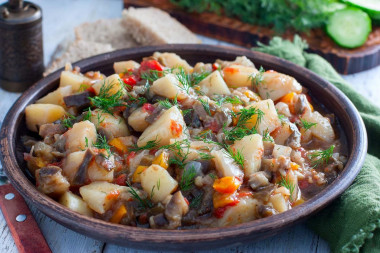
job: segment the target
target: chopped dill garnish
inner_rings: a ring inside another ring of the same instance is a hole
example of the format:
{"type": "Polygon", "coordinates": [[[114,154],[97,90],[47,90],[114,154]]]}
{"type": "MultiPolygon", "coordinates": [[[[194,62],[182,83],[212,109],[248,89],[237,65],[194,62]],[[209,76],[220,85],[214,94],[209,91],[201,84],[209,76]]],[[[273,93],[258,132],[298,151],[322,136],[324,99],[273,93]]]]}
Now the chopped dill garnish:
{"type": "Polygon", "coordinates": [[[308,156],[311,161],[311,163],[313,167],[317,167],[324,164],[328,164],[329,161],[333,154],[333,153],[335,146],[336,145],[332,145],[327,149],[325,150],[315,151],[309,154],[308,156]]]}
{"type": "Polygon", "coordinates": [[[244,125],[255,115],[257,115],[256,124],[255,122],[255,127],[260,123],[264,115],[264,112],[254,107],[249,107],[251,108],[245,108],[241,109],[237,114],[236,112],[236,116],[238,116],[238,120],[236,126],[237,127],[243,126],[244,125]]]}
{"type": "Polygon", "coordinates": [[[61,122],[62,122],[63,125],[67,128],[68,128],[68,129],[73,127],[73,120],[75,120],[75,116],[69,113],[68,113],[61,122]]]}
{"type": "Polygon", "coordinates": [[[218,178],[215,174],[211,173],[209,174],[208,175],[208,176],[215,180],[216,179],[218,178]]]}
{"type": "Polygon", "coordinates": [[[191,86],[192,87],[190,75],[186,73],[186,72],[183,67],[178,67],[175,72],[175,74],[178,80],[181,84],[179,87],[180,89],[184,91],[188,94],[189,94],[190,90],[191,86]]]}
{"type": "Polygon", "coordinates": [[[194,181],[194,179],[197,173],[195,168],[194,167],[194,166],[189,167],[191,168],[185,168],[182,175],[179,186],[182,191],[186,191],[191,189],[193,185],[194,181]]]}
{"type": "Polygon", "coordinates": [[[270,134],[268,130],[269,129],[266,129],[263,134],[263,141],[267,141],[272,142],[274,143],[274,139],[273,138],[270,134]]]}
{"type": "Polygon", "coordinates": [[[125,106],[122,102],[123,93],[121,88],[116,93],[112,94],[109,94],[113,86],[114,88],[114,84],[107,84],[106,86],[104,83],[100,89],[99,95],[94,97],[89,97],[90,100],[93,105],[94,106],[105,112],[110,114],[113,115],[112,108],[120,106],[125,106]]]}
{"type": "Polygon", "coordinates": [[[85,91],[90,87],[92,87],[88,84],[82,83],[79,88],[78,91],[78,92],[82,92],[85,91]]]}
{"type": "Polygon", "coordinates": [[[202,152],[199,152],[200,158],[203,160],[209,160],[213,158],[215,157],[210,154],[202,152]]]}
{"type": "Polygon", "coordinates": [[[296,186],[295,185],[294,183],[290,182],[288,178],[286,177],[284,178],[281,174],[281,179],[279,183],[278,181],[278,185],[282,186],[288,189],[290,193],[290,200],[293,201],[293,200],[292,196],[296,186]]]}
{"type": "Polygon", "coordinates": [[[147,198],[143,199],[142,199],[131,185],[127,180],[126,183],[127,184],[129,188],[129,193],[133,196],[131,197],[137,201],[138,201],[139,205],[140,208],[145,210],[146,209],[151,208],[153,207],[153,203],[148,199],[147,198]]]}
{"type": "Polygon", "coordinates": [[[135,147],[130,148],[129,150],[132,151],[149,150],[156,148],[157,148],[158,145],[160,141],[158,140],[157,139],[157,135],[155,140],[151,140],[147,142],[144,146],[140,147],[139,148],[136,144],[135,147]]]}
{"type": "Polygon", "coordinates": [[[219,107],[223,105],[222,104],[226,103],[237,104],[241,104],[243,103],[241,99],[237,96],[236,95],[232,97],[224,97],[220,95],[218,95],[214,100],[219,107]]]}
{"type": "Polygon", "coordinates": [[[280,114],[278,114],[278,119],[281,121],[285,120],[286,117],[284,115],[280,114]]]}
{"type": "Polygon", "coordinates": [[[165,108],[168,109],[172,107],[173,106],[171,102],[167,99],[159,101],[158,100],[159,105],[160,105],[165,108]]]}
{"type": "MultiPolygon", "coordinates": [[[[106,137],[99,134],[97,135],[97,139],[96,143],[93,143],[93,145],[95,148],[102,149],[106,150],[106,151],[108,155],[107,159],[108,157],[109,159],[109,157],[112,153],[106,137]]],[[[88,140],[87,141],[88,143],[88,140]]]]}
{"type": "Polygon", "coordinates": [[[200,205],[202,201],[203,195],[202,191],[201,193],[200,193],[194,197],[189,206],[191,208],[198,208],[200,205]]]}
{"type": "Polygon", "coordinates": [[[209,103],[207,101],[200,98],[198,100],[202,105],[204,109],[209,116],[211,116],[211,113],[209,103]]]}
{"type": "Polygon", "coordinates": [[[254,73],[252,74],[248,77],[251,82],[251,83],[253,87],[254,88],[259,85],[259,84],[263,82],[264,78],[263,74],[265,71],[265,70],[261,65],[258,73],[254,73]]]}
{"type": "Polygon", "coordinates": [[[143,105],[143,104],[147,103],[147,99],[144,97],[140,97],[136,98],[132,96],[129,93],[128,95],[127,102],[131,104],[128,105],[128,107],[133,107],[135,105],[138,107],[143,105]]]}
{"type": "Polygon", "coordinates": [[[242,150],[236,150],[236,152],[234,152],[232,148],[230,146],[226,145],[225,147],[226,153],[229,157],[233,159],[237,164],[242,166],[243,168],[244,166],[244,160],[245,160],[243,155],[241,151],[242,150]]]}
{"type": "Polygon", "coordinates": [[[188,109],[182,110],[183,116],[185,116],[193,110],[194,109],[189,108],[191,109],[188,109]]]}
{"type": "Polygon", "coordinates": [[[197,136],[193,137],[195,140],[202,141],[205,143],[210,144],[222,145],[222,144],[212,140],[213,139],[211,139],[213,135],[212,131],[208,129],[208,130],[203,131],[197,136]]]}
{"type": "Polygon", "coordinates": [[[305,130],[307,130],[311,128],[312,127],[317,125],[317,123],[309,122],[305,120],[301,119],[300,119],[302,126],[305,130]]]}
{"type": "Polygon", "coordinates": [[[155,70],[151,70],[141,73],[141,79],[148,80],[146,81],[153,82],[157,80],[167,74],[172,72],[172,69],[168,69],[161,71],[155,70]]]}
{"type": "Polygon", "coordinates": [[[85,121],[86,120],[90,121],[92,114],[92,113],[90,106],[85,114],[84,113],[83,120],[85,121]]]}
{"type": "Polygon", "coordinates": [[[195,72],[191,74],[190,78],[192,85],[196,85],[198,84],[209,75],[210,75],[210,72],[205,72],[199,73],[195,72]]]}
{"type": "Polygon", "coordinates": [[[175,153],[176,157],[170,159],[169,162],[171,164],[175,164],[182,168],[184,168],[184,167],[186,164],[185,160],[186,160],[190,152],[190,142],[188,139],[184,139],[184,140],[177,141],[172,144],[162,146],[158,149],[167,149],[172,151],[175,153]]]}

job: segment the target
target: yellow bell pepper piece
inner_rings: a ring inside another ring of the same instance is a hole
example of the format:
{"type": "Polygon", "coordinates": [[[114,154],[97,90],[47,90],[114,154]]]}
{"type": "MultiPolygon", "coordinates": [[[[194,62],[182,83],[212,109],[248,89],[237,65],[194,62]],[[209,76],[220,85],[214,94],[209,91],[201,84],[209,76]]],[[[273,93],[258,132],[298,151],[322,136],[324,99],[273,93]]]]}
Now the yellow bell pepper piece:
{"type": "Polygon", "coordinates": [[[215,191],[222,193],[229,193],[229,194],[233,193],[240,187],[241,183],[241,181],[235,177],[231,176],[226,176],[228,177],[223,177],[215,180],[213,184],[213,187],[215,191]]]}
{"type": "Polygon", "coordinates": [[[295,113],[294,104],[295,103],[294,98],[295,93],[293,92],[287,94],[286,95],[281,98],[280,98],[279,102],[282,102],[288,104],[290,112],[293,114],[295,113]]]}
{"type": "Polygon", "coordinates": [[[127,210],[125,206],[123,205],[121,205],[111,218],[110,221],[110,222],[119,224],[121,220],[127,213],[127,210]]]}
{"type": "Polygon", "coordinates": [[[165,169],[167,169],[169,166],[169,154],[166,152],[162,152],[161,154],[154,158],[154,161],[153,159],[152,164],[156,164],[159,165],[165,169]]]}
{"type": "Polygon", "coordinates": [[[127,153],[128,152],[128,148],[119,138],[115,138],[113,139],[109,142],[109,146],[110,145],[116,148],[119,152],[123,153],[127,153]]]}
{"type": "Polygon", "coordinates": [[[140,174],[147,168],[149,167],[147,166],[141,166],[141,165],[137,167],[132,177],[132,181],[133,183],[137,183],[141,182],[141,179],[140,174]]]}
{"type": "Polygon", "coordinates": [[[291,170],[298,170],[300,166],[297,164],[293,162],[291,162],[290,165],[291,170]]]}
{"type": "Polygon", "coordinates": [[[223,206],[231,205],[235,205],[240,202],[239,201],[238,197],[234,194],[224,194],[217,192],[216,191],[213,195],[213,202],[214,208],[225,207],[223,206]]]}

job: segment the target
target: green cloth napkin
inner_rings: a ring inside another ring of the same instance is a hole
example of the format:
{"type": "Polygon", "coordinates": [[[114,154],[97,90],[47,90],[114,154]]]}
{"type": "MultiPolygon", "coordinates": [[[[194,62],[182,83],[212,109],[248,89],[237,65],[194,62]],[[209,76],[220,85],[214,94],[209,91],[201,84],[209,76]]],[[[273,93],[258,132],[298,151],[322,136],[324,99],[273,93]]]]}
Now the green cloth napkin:
{"type": "Polygon", "coordinates": [[[259,44],[259,47],[252,49],[254,50],[266,53],[280,57],[307,68],[333,84],[338,88],[354,103],[365,123],[369,139],[368,153],[361,171],[351,186],[335,201],[308,221],[308,225],[312,229],[329,243],[332,252],[361,252],[365,253],[374,252],[380,252],[380,141],[380,109],[370,102],[364,97],[355,91],[354,87],[349,85],[334,69],[328,62],[318,55],[305,52],[308,46],[300,37],[296,35],[293,41],[284,40],[279,37],[274,37],[268,45],[259,44]]]}

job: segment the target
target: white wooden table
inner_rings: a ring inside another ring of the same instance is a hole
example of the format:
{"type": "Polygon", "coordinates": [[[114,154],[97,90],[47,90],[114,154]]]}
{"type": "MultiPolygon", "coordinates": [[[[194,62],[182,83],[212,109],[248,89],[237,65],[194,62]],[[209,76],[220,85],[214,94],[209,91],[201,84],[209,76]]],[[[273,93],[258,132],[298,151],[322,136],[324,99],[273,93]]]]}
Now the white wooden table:
{"type": "MultiPolygon", "coordinates": [[[[79,1],[71,0],[60,1],[42,0],[31,0],[41,6],[43,10],[43,23],[45,64],[48,63],[57,45],[65,39],[74,37],[73,28],[77,25],[86,21],[94,21],[100,18],[112,18],[121,16],[122,0],[83,0],[79,1]]],[[[303,252],[329,252],[329,248],[326,242],[308,228],[302,223],[288,229],[276,236],[268,239],[253,243],[230,248],[224,248],[217,251],[203,251],[206,252],[216,252],[220,253],[235,252],[303,252]]],[[[30,207],[47,241],[53,252],[130,252],[147,253],[151,251],[143,251],[125,248],[95,240],[86,236],[77,233],[66,228],[47,217],[32,206],[30,207]]],[[[380,100],[376,98],[380,91],[380,66],[371,70],[352,75],[344,76],[359,92],[375,103],[380,107],[380,100]]],[[[15,244],[1,212],[0,213],[0,252],[18,252],[15,244]]],[[[14,102],[19,97],[20,93],[10,93],[0,89],[0,126],[2,123],[5,115],[14,102]]],[[[211,44],[224,44],[226,43],[203,37],[201,37],[204,43],[211,44]]],[[[4,2],[0,0],[0,4],[4,2]]]]}

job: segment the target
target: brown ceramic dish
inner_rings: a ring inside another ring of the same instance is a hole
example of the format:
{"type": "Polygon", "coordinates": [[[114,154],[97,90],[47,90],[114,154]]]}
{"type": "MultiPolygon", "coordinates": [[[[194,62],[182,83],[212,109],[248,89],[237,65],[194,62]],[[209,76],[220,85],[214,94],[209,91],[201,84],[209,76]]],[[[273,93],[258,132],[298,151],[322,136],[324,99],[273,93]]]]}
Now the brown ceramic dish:
{"type": "Polygon", "coordinates": [[[58,222],[76,231],[98,239],[130,247],[161,250],[180,249],[192,250],[203,249],[210,249],[225,246],[230,246],[274,235],[286,227],[302,220],[320,210],[341,194],[353,181],[363,164],[367,149],[367,137],[365,127],[355,107],[344,94],[328,82],[307,70],[284,60],[268,55],[247,50],[204,45],[165,45],[121,50],[89,58],[76,63],[83,71],[98,70],[106,74],[111,74],[113,70],[113,62],[130,59],[139,61],[143,57],[152,55],[156,51],[166,51],[176,53],[191,63],[202,61],[211,62],[218,58],[225,60],[233,60],[237,56],[244,55],[251,59],[257,66],[261,65],[266,69],[272,69],[293,76],[304,86],[311,90],[311,94],[331,112],[336,115],[346,136],[349,154],[349,158],[345,168],[335,181],[322,191],[303,204],[283,213],[263,219],[229,227],[192,230],[169,230],[147,229],[113,224],[94,218],[89,218],[69,210],[47,196],[37,191],[32,180],[27,173],[27,168],[23,159],[23,147],[20,140],[20,136],[26,133],[24,108],[49,92],[57,88],[59,82],[60,70],[41,80],[24,93],[17,101],[6,116],[1,132],[1,149],[3,166],[12,184],[24,197],[29,200],[41,211],[58,222]]]}

